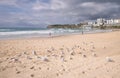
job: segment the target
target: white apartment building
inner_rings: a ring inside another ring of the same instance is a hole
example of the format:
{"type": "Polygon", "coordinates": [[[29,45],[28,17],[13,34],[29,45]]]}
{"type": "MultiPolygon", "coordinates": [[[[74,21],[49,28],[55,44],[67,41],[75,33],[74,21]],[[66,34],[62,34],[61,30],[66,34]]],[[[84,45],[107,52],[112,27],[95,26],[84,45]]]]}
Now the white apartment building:
{"type": "Polygon", "coordinates": [[[104,25],[109,26],[114,25],[112,26],[116,25],[120,25],[120,19],[109,19],[107,20],[103,18],[98,18],[97,20],[93,22],[94,21],[90,21],[89,20],[88,25],[93,26],[99,26],[104,25]]]}
{"type": "Polygon", "coordinates": [[[93,26],[100,26],[105,24],[106,22],[106,20],[102,18],[98,18],[93,24],[93,26]]]}
{"type": "Polygon", "coordinates": [[[93,25],[94,23],[95,22],[90,22],[92,21],[88,22],[88,25],[93,25]]]}
{"type": "Polygon", "coordinates": [[[109,19],[111,20],[106,20],[106,24],[120,24],[120,19],[109,19]]]}
{"type": "Polygon", "coordinates": [[[114,19],[109,19],[111,20],[106,20],[106,24],[110,25],[108,24],[114,24],[114,19]]]}
{"type": "Polygon", "coordinates": [[[116,24],[120,24],[120,19],[114,19],[114,23],[116,24]]]}
{"type": "Polygon", "coordinates": [[[120,19],[112,19],[106,20],[102,18],[98,18],[100,19],[97,19],[97,26],[104,25],[102,24],[107,25],[109,26],[110,25],[120,25],[120,19]]]}

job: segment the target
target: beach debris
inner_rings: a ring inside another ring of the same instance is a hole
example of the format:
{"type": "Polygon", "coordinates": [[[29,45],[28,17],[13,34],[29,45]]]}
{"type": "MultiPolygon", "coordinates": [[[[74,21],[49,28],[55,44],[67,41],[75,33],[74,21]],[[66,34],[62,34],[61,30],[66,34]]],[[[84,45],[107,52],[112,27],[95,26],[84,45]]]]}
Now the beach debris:
{"type": "Polygon", "coordinates": [[[93,49],[95,49],[94,45],[92,48],[93,49]]]}
{"type": "Polygon", "coordinates": [[[6,60],[10,59],[8,58],[7,56],[6,60]]]}
{"type": "Polygon", "coordinates": [[[94,43],[92,41],[89,43],[94,43]]]}
{"type": "Polygon", "coordinates": [[[48,71],[50,68],[47,68],[48,71]]]}
{"type": "Polygon", "coordinates": [[[61,75],[64,75],[62,74],[64,73],[60,72],[61,75]]]}
{"type": "Polygon", "coordinates": [[[54,51],[55,51],[54,47],[51,47],[51,50],[54,51]]]}
{"type": "Polygon", "coordinates": [[[34,74],[29,75],[32,77],[34,77],[34,74]]]}
{"type": "Polygon", "coordinates": [[[64,67],[64,65],[61,65],[61,67],[64,67]]]}
{"type": "Polygon", "coordinates": [[[65,52],[61,51],[61,55],[64,55],[64,53],[65,52]]]}
{"type": "Polygon", "coordinates": [[[64,71],[65,71],[65,69],[61,70],[64,71]]]}
{"type": "Polygon", "coordinates": [[[94,52],[94,50],[89,50],[92,52],[94,52]]]}
{"type": "Polygon", "coordinates": [[[41,59],[41,57],[39,56],[37,56],[37,59],[41,59]]]}
{"type": "Polygon", "coordinates": [[[18,71],[17,70],[16,74],[20,74],[22,72],[18,71]]]}
{"type": "Polygon", "coordinates": [[[105,45],[103,48],[106,49],[105,45]]]}
{"type": "Polygon", "coordinates": [[[55,58],[59,57],[57,56],[59,55],[53,54],[51,55],[55,58]]]}
{"type": "Polygon", "coordinates": [[[87,45],[88,45],[88,43],[84,44],[87,45]]]}
{"type": "Polygon", "coordinates": [[[27,55],[27,53],[25,52],[22,53],[25,55],[27,55]]]}
{"type": "Polygon", "coordinates": [[[62,50],[61,53],[60,59],[63,61],[64,61],[64,52],[62,50]]]}
{"type": "Polygon", "coordinates": [[[18,58],[14,58],[14,57],[10,59],[14,62],[18,62],[19,61],[18,58]]]}
{"type": "Polygon", "coordinates": [[[0,63],[4,62],[0,60],[0,63]]]}
{"type": "Polygon", "coordinates": [[[57,76],[59,76],[59,73],[56,73],[57,76]]]}
{"type": "Polygon", "coordinates": [[[62,62],[66,62],[65,58],[63,57],[65,56],[61,56],[60,58],[62,62]]]}
{"type": "Polygon", "coordinates": [[[50,55],[47,55],[47,57],[50,57],[50,55]]]}
{"type": "Polygon", "coordinates": [[[72,51],[71,50],[70,55],[75,55],[75,53],[76,52],[72,51]]]}
{"type": "Polygon", "coordinates": [[[45,56],[40,58],[42,59],[40,60],[47,62],[49,62],[49,59],[45,56]]]}
{"type": "Polygon", "coordinates": [[[85,71],[82,71],[82,74],[85,74],[85,71]]]}
{"type": "Polygon", "coordinates": [[[79,44],[77,47],[80,48],[79,44]]]}
{"type": "Polygon", "coordinates": [[[71,51],[69,49],[69,48],[66,48],[67,52],[71,51]]]}
{"type": "Polygon", "coordinates": [[[85,42],[82,43],[85,44],[85,42]]]}
{"type": "Polygon", "coordinates": [[[84,51],[86,51],[84,47],[83,50],[84,51]]]}
{"type": "Polygon", "coordinates": [[[82,49],[80,46],[79,49],[82,49]]]}
{"type": "Polygon", "coordinates": [[[31,67],[30,68],[30,69],[34,69],[34,66],[33,66],[31,67]]]}
{"type": "Polygon", "coordinates": [[[63,44],[62,47],[65,47],[63,44]]]}
{"type": "Polygon", "coordinates": [[[27,59],[32,60],[33,58],[29,56],[27,56],[27,59]]]}
{"type": "Polygon", "coordinates": [[[110,57],[106,57],[106,61],[109,62],[113,62],[113,61],[110,57]]]}
{"type": "Polygon", "coordinates": [[[36,51],[32,51],[33,56],[34,55],[37,55],[36,51]]]}
{"type": "Polygon", "coordinates": [[[70,57],[70,61],[71,60],[74,58],[70,57]]]}
{"type": "Polygon", "coordinates": [[[50,53],[52,51],[48,50],[46,51],[50,53]]]}
{"type": "Polygon", "coordinates": [[[21,57],[22,55],[23,54],[18,54],[17,57],[21,57]]]}
{"type": "Polygon", "coordinates": [[[82,52],[77,53],[80,54],[82,54],[82,52]]]}
{"type": "Polygon", "coordinates": [[[0,69],[0,71],[5,71],[7,69],[4,67],[0,69]]]}
{"type": "Polygon", "coordinates": [[[41,70],[41,67],[39,67],[39,70],[41,70]]]}
{"type": "Polygon", "coordinates": [[[62,48],[60,48],[60,50],[65,50],[62,48]]]}
{"type": "Polygon", "coordinates": [[[84,57],[86,57],[86,55],[81,55],[84,57]]]}
{"type": "Polygon", "coordinates": [[[74,50],[76,48],[74,47],[71,49],[74,50]]]}
{"type": "Polygon", "coordinates": [[[94,53],[92,53],[92,56],[96,57],[97,55],[94,53]]]}

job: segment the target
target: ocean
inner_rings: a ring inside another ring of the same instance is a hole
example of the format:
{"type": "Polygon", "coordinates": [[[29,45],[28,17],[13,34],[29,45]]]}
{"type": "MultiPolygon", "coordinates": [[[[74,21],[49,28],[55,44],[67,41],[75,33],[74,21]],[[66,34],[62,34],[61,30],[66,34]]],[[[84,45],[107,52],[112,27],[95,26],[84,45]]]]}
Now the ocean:
{"type": "Polygon", "coordinates": [[[105,32],[109,32],[113,30],[107,30],[93,29],[89,27],[88,28],[80,29],[64,29],[58,28],[60,29],[56,29],[52,28],[54,29],[40,28],[0,28],[0,39],[9,39],[22,38],[26,38],[41,37],[50,37],[50,33],[51,35],[52,36],[59,36],[63,35],[78,34],[82,34],[83,31],[84,34],[88,33],[92,33],[105,32]]]}

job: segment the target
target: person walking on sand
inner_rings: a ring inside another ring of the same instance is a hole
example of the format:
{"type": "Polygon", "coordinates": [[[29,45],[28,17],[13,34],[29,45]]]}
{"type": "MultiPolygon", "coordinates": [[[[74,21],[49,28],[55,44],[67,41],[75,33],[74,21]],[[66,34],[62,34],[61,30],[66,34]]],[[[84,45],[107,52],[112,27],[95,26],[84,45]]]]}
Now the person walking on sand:
{"type": "Polygon", "coordinates": [[[84,32],[82,29],[82,34],[83,36],[84,32]]]}
{"type": "Polygon", "coordinates": [[[82,27],[82,32],[81,32],[83,36],[84,32],[84,27],[82,27]]]}
{"type": "Polygon", "coordinates": [[[49,37],[53,36],[52,35],[51,31],[49,34],[49,37]]]}

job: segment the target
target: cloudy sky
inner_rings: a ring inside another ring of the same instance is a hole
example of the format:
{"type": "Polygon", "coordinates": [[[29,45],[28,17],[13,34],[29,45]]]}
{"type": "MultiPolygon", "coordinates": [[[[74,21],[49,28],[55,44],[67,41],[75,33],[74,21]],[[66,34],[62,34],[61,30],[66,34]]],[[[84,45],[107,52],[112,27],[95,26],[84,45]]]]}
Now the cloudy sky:
{"type": "Polygon", "coordinates": [[[95,20],[96,18],[100,18],[100,17],[108,19],[111,18],[120,18],[120,0],[0,0],[0,27],[5,26],[10,26],[17,27],[15,26],[22,27],[44,27],[50,24],[63,24],[74,23],[78,23],[85,20],[95,20]]]}

